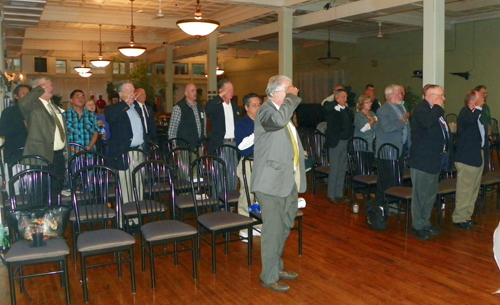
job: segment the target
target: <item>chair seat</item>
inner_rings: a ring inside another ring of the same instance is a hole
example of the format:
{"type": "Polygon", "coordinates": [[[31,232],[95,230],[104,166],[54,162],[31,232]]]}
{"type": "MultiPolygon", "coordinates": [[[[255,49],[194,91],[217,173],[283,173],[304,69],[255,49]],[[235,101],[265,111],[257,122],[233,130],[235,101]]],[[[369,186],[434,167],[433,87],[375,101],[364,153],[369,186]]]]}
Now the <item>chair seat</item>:
{"type": "Polygon", "coordinates": [[[481,185],[491,185],[495,184],[500,183],[500,176],[494,175],[488,173],[481,177],[481,185]]]}
{"type": "MultiPolygon", "coordinates": [[[[240,194],[241,193],[237,190],[229,190],[227,196],[227,201],[230,203],[234,202],[238,202],[240,194]]],[[[224,194],[225,193],[221,192],[218,194],[218,198],[221,200],[225,199],[224,198],[224,194]]]]}
{"type": "Polygon", "coordinates": [[[235,213],[231,212],[215,212],[213,213],[209,213],[201,215],[198,218],[199,223],[209,230],[219,230],[238,226],[242,226],[252,224],[253,222],[252,218],[235,213]]]}
{"type": "MultiPolygon", "coordinates": [[[[250,212],[250,215],[254,218],[258,219],[258,220],[262,221],[262,213],[260,212],[252,212],[254,211],[250,212]]],[[[298,209],[296,216],[296,218],[302,217],[304,214],[302,209],[298,209]]]]}
{"type": "MultiPolygon", "coordinates": [[[[166,210],[165,205],[159,203],[154,201],[155,200],[143,200],[138,202],[141,210],[141,214],[145,215],[153,212],[157,213],[159,212],[163,212],[166,210]]],[[[133,215],[137,215],[137,208],[135,203],[131,202],[127,203],[122,205],[122,211],[123,215],[129,216],[133,215]]]]}
{"type": "Polygon", "coordinates": [[[164,192],[166,193],[171,191],[171,188],[169,184],[167,183],[158,183],[153,185],[152,190],[154,192],[164,192]]]}
{"type": "Polygon", "coordinates": [[[179,209],[194,208],[194,204],[192,195],[190,194],[188,195],[184,195],[176,196],[175,199],[175,204],[179,209]]]}
{"type": "Polygon", "coordinates": [[[135,244],[135,238],[131,235],[125,232],[118,229],[105,229],[101,230],[91,231],[84,232],[78,236],[77,243],[77,248],[79,252],[83,252],[107,249],[135,244]]]}
{"type": "Polygon", "coordinates": [[[376,176],[378,175],[357,175],[353,177],[353,181],[359,182],[360,183],[372,185],[373,184],[377,184],[378,177],[376,176]]]}
{"type": "Polygon", "coordinates": [[[150,242],[155,241],[175,238],[193,235],[197,235],[197,230],[191,226],[185,223],[179,221],[173,220],[163,220],[149,223],[141,226],[141,231],[143,236],[146,241],[150,242]]]}
{"type": "Polygon", "coordinates": [[[441,195],[453,193],[456,191],[456,184],[457,180],[454,178],[449,178],[451,179],[445,179],[439,182],[438,190],[438,194],[441,195]]]}
{"type": "MultiPolygon", "coordinates": [[[[114,209],[108,208],[104,208],[108,211],[103,211],[104,206],[90,206],[92,207],[87,207],[88,210],[86,214],[85,209],[87,208],[83,207],[79,208],[80,212],[80,219],[83,221],[90,219],[98,218],[102,218],[104,215],[108,215],[108,218],[113,218],[116,216],[116,212],[114,209]]],[[[73,208],[70,213],[69,220],[73,222],[76,221],[76,216],[75,211],[73,208]]]]}
{"type": "Polygon", "coordinates": [[[411,199],[412,197],[412,188],[410,187],[392,187],[388,189],[387,189],[385,193],[387,195],[399,198],[407,199],[411,199]]]}
{"type": "Polygon", "coordinates": [[[406,180],[411,179],[411,172],[409,168],[404,168],[403,173],[403,179],[406,180]]]}
{"type": "Polygon", "coordinates": [[[46,246],[38,247],[30,247],[31,242],[25,241],[21,241],[14,243],[8,252],[5,256],[5,261],[9,263],[26,261],[30,260],[41,259],[52,257],[68,255],[69,253],[69,248],[66,243],[65,239],[52,239],[45,241],[46,246]]]}
{"type": "Polygon", "coordinates": [[[313,171],[325,174],[329,174],[330,170],[330,166],[319,166],[313,169],[315,170],[313,171]]]}

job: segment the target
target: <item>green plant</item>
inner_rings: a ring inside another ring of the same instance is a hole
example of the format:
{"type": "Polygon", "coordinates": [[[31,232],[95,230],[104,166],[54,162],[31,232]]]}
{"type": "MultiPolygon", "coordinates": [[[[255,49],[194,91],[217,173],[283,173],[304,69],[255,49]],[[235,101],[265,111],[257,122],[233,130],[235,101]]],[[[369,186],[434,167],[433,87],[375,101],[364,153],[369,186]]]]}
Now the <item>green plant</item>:
{"type": "Polygon", "coordinates": [[[413,92],[411,87],[409,86],[407,87],[406,88],[406,94],[404,99],[405,103],[408,107],[409,112],[411,113],[412,111],[422,99],[421,97],[413,92]]]}
{"type": "Polygon", "coordinates": [[[147,102],[155,104],[155,88],[159,87],[160,82],[157,76],[153,75],[149,72],[149,65],[143,61],[139,61],[134,64],[134,68],[130,70],[129,74],[127,75],[127,79],[133,83],[135,88],[142,88],[145,90],[147,97],[147,102]]]}

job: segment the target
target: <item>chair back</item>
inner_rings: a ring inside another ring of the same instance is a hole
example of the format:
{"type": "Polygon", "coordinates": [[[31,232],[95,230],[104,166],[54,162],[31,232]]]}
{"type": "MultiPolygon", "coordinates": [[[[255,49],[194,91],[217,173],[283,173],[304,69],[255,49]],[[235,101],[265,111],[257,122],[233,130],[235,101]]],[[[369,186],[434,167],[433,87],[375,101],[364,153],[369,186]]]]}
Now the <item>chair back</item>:
{"type": "MultiPolygon", "coordinates": [[[[134,198],[133,192],[132,173],[133,169],[150,157],[144,150],[136,148],[131,148],[124,152],[116,158],[116,163],[118,170],[119,168],[120,181],[122,189],[122,195],[123,205],[129,202],[133,202],[134,198]]],[[[142,196],[142,193],[139,194],[142,196]]]]}
{"type": "Polygon", "coordinates": [[[398,186],[402,186],[403,179],[404,159],[399,156],[399,149],[395,146],[389,143],[385,143],[380,146],[378,151],[376,160],[377,168],[378,179],[378,183],[381,184],[384,190],[390,187],[398,186]]]}
{"type": "MultiPolygon", "coordinates": [[[[136,166],[132,172],[132,178],[134,197],[139,218],[139,225],[143,225],[143,217],[148,217],[148,222],[153,221],[156,215],[164,213],[168,206],[168,198],[170,198],[172,204],[174,193],[171,187],[172,184],[170,176],[171,168],[163,160],[148,160],[136,166]],[[140,200],[139,192],[142,191],[144,195],[142,200],[140,200]]],[[[170,208],[173,214],[175,211],[171,203],[170,208]]]]}
{"type": "Polygon", "coordinates": [[[212,156],[202,156],[192,162],[190,168],[190,177],[191,189],[197,217],[207,213],[221,211],[221,205],[219,200],[223,201],[222,207],[225,211],[229,211],[227,196],[227,179],[225,162],[220,158],[212,156]],[[219,194],[223,194],[223,198],[219,198],[219,194]]]}
{"type": "Polygon", "coordinates": [[[60,205],[60,195],[52,197],[52,184],[57,184],[61,178],[52,172],[46,169],[33,168],[31,169],[26,169],[14,175],[9,181],[10,194],[17,194],[10,196],[11,203],[10,207],[12,211],[19,210],[25,210],[55,205],[60,205]],[[57,202],[53,202],[54,198],[56,198],[57,202]]]}
{"type": "Polygon", "coordinates": [[[227,180],[227,186],[228,190],[238,190],[238,182],[239,180],[237,176],[237,169],[239,161],[241,157],[241,153],[237,147],[232,145],[222,145],[214,149],[214,154],[225,162],[226,166],[227,180]]]}
{"type": "Polygon", "coordinates": [[[9,164],[15,161],[19,158],[23,156],[24,151],[24,147],[20,147],[11,152],[6,156],[4,154],[5,160],[5,162],[9,163],[9,164]]]}
{"type": "Polygon", "coordinates": [[[197,144],[197,150],[200,156],[205,155],[207,155],[208,147],[208,146],[210,142],[210,138],[209,137],[205,137],[201,139],[200,139],[197,144]]]}
{"type": "Polygon", "coordinates": [[[368,151],[368,142],[360,137],[354,137],[351,142],[350,149],[349,149],[351,156],[348,160],[351,160],[351,170],[354,176],[361,175],[367,175],[371,174],[374,162],[375,161],[373,152],[368,151]]]}
{"type": "Polygon", "coordinates": [[[150,147],[155,149],[151,149],[150,153],[150,157],[156,160],[165,160],[167,152],[169,151],[169,145],[168,134],[164,132],[158,132],[157,134],[150,145],[150,147]]]}
{"type": "Polygon", "coordinates": [[[446,115],[446,120],[448,123],[448,124],[453,122],[454,123],[458,122],[457,121],[457,115],[453,113],[450,113],[446,115]]]}
{"type": "MultiPolygon", "coordinates": [[[[247,203],[249,207],[255,203],[256,202],[252,202],[250,194],[250,181],[248,181],[247,172],[252,173],[253,167],[253,162],[254,158],[253,153],[251,153],[243,158],[242,165],[242,171],[243,181],[245,189],[247,201],[247,203]]],[[[255,201],[255,197],[254,195],[254,199],[255,201]]]]}
{"type": "Polygon", "coordinates": [[[326,138],[324,134],[318,131],[316,131],[313,135],[311,146],[312,146],[312,154],[314,165],[315,167],[320,166],[328,166],[329,164],[328,155],[328,151],[325,147],[325,140],[326,138]]]}
{"type": "MultiPolygon", "coordinates": [[[[43,168],[50,171],[50,165],[51,165],[50,161],[45,158],[41,156],[35,155],[25,155],[27,156],[22,156],[8,163],[8,174],[10,179],[16,174],[28,169],[33,168],[43,168]]],[[[10,192],[10,187],[9,190],[10,192]]]]}
{"type": "Polygon", "coordinates": [[[111,227],[118,228],[120,214],[122,201],[120,179],[119,181],[118,171],[102,165],[91,165],[83,168],[73,174],[72,179],[71,188],[72,200],[75,213],[78,234],[82,233],[82,224],[88,224],[85,229],[92,230],[111,227]],[[80,183],[79,187],[76,186],[80,183]]]}
{"type": "Polygon", "coordinates": [[[197,151],[186,147],[177,147],[170,151],[168,154],[167,164],[171,167],[171,178],[173,182],[176,195],[189,194],[191,193],[191,186],[189,178],[190,165],[192,161],[198,158],[198,154],[197,151]]]}
{"type": "Polygon", "coordinates": [[[169,152],[175,148],[181,147],[182,148],[192,148],[189,146],[191,146],[189,142],[186,140],[182,138],[173,138],[168,140],[168,143],[167,148],[169,152]]]}
{"type": "Polygon", "coordinates": [[[76,143],[70,143],[68,144],[71,152],[73,149],[77,151],[77,152],[86,150],[86,149],[83,145],[76,143]]]}
{"type": "Polygon", "coordinates": [[[493,143],[490,143],[493,145],[498,144],[496,143],[500,140],[499,137],[499,124],[497,119],[493,118],[491,119],[492,133],[493,143]]]}

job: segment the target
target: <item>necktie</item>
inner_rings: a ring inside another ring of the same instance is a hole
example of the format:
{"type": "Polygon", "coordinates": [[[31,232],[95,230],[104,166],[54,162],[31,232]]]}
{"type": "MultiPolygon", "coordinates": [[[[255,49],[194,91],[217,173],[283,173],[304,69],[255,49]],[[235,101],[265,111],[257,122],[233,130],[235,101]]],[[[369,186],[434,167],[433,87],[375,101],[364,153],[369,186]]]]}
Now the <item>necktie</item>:
{"type": "Polygon", "coordinates": [[[444,144],[443,151],[446,151],[446,148],[449,136],[448,135],[448,130],[446,124],[446,123],[443,117],[440,117],[439,120],[439,122],[441,126],[443,134],[444,140],[444,144]]]}
{"type": "Polygon", "coordinates": [[[149,115],[147,111],[146,107],[143,103],[142,105],[143,113],[144,124],[146,133],[148,133],[148,121],[149,115]]]}
{"type": "Polygon", "coordinates": [[[287,124],[287,128],[290,135],[292,144],[294,151],[294,165],[296,169],[298,169],[299,163],[299,153],[296,140],[291,129],[289,124],[287,124]]]}
{"type": "Polygon", "coordinates": [[[64,129],[61,123],[56,114],[55,110],[55,106],[51,103],[49,103],[49,108],[48,106],[49,111],[53,118],[57,128],[58,128],[61,140],[63,143],[65,142],[65,138],[64,129]]]}

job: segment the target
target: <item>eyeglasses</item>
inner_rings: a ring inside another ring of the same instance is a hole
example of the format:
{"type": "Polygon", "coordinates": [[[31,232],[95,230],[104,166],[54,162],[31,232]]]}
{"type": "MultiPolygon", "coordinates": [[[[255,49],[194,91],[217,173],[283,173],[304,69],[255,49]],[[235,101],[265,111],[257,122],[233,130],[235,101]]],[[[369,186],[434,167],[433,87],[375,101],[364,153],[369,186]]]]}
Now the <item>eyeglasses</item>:
{"type": "Polygon", "coordinates": [[[364,104],[371,104],[374,102],[370,101],[365,101],[364,104]]]}

